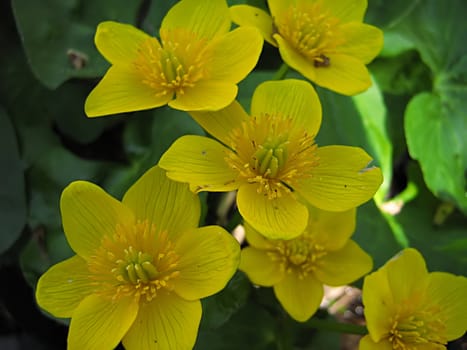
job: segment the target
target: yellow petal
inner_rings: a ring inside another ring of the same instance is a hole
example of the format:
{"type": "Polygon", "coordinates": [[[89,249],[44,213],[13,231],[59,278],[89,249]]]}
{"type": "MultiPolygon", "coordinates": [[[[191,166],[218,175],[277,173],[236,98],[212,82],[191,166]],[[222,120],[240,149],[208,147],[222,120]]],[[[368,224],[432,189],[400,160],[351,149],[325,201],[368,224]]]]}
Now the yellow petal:
{"type": "Polygon", "coordinates": [[[443,321],[446,328],[446,336],[448,340],[453,340],[462,336],[465,332],[467,328],[467,278],[463,276],[457,276],[449,273],[439,272],[434,272],[429,274],[429,278],[427,302],[431,302],[440,307],[440,312],[447,318],[443,321]]]}
{"type": "Polygon", "coordinates": [[[132,297],[125,297],[114,301],[96,295],[92,295],[84,299],[73,314],[68,335],[68,349],[73,350],[90,349],[88,350],[114,349],[118,344],[133,323],[138,312],[138,302],[132,297]]]}
{"type": "Polygon", "coordinates": [[[176,241],[174,241],[176,253],[181,257],[177,268],[181,273],[174,281],[174,285],[175,291],[178,295],[187,300],[194,300],[206,297],[216,293],[223,289],[237,269],[240,257],[240,247],[237,241],[233,237],[220,226],[208,226],[195,229],[189,231],[181,232],[176,241]]]}
{"type": "Polygon", "coordinates": [[[211,53],[212,57],[209,62],[210,70],[210,79],[237,83],[245,78],[253,69],[257,63],[262,49],[263,41],[260,33],[256,28],[248,27],[242,27],[234,30],[221,37],[212,44],[211,53]]]}
{"type": "Polygon", "coordinates": [[[232,82],[217,80],[207,80],[196,82],[193,87],[185,89],[183,94],[177,93],[176,98],[168,103],[172,108],[184,111],[215,111],[224,108],[234,101],[238,91],[238,87],[232,82]]]}
{"type": "Polygon", "coordinates": [[[357,58],[364,63],[368,63],[378,55],[383,46],[383,33],[380,29],[370,25],[353,22],[341,26],[341,29],[345,36],[346,42],[338,47],[338,51],[339,53],[357,58]]]}
{"type": "Polygon", "coordinates": [[[123,339],[122,343],[127,350],[155,350],[178,349],[192,349],[195,343],[196,338],[201,317],[201,303],[198,301],[188,301],[184,300],[173,293],[170,294],[160,293],[151,303],[142,303],[136,320],[133,325],[123,339]]]}
{"type": "Polygon", "coordinates": [[[46,310],[56,317],[65,318],[71,317],[74,310],[85,297],[93,293],[95,286],[92,286],[89,277],[86,260],[76,255],[51,267],[39,279],[36,290],[36,299],[40,307],[46,310]]]}
{"type": "Polygon", "coordinates": [[[324,294],[322,284],[309,275],[302,279],[299,279],[298,276],[293,273],[287,273],[284,279],[276,285],[274,287],[274,291],[277,298],[288,314],[294,319],[300,322],[303,322],[309,319],[318,309],[324,294]]]}
{"type": "Polygon", "coordinates": [[[321,209],[331,211],[343,211],[357,206],[371,199],[374,194],[382,182],[382,174],[380,169],[375,167],[366,168],[372,158],[367,153],[358,147],[338,146],[327,146],[316,149],[316,154],[319,158],[318,163],[319,163],[313,171],[312,177],[306,178],[294,186],[295,190],[313,205],[321,209]]]}
{"type": "Polygon", "coordinates": [[[161,31],[177,29],[178,28],[184,28],[191,32],[196,34],[201,38],[210,39],[228,32],[231,25],[230,14],[225,0],[183,0],[174,5],[169,11],[163,20],[161,26],[161,31]]]}
{"type": "Polygon", "coordinates": [[[88,117],[94,117],[113,114],[136,111],[154,108],[167,104],[173,97],[170,93],[166,95],[158,94],[160,92],[144,84],[140,75],[129,67],[112,66],[94,89],[90,93],[85,102],[85,112],[88,117]]]}
{"type": "Polygon", "coordinates": [[[247,247],[241,250],[241,256],[239,268],[241,271],[245,272],[252,283],[261,286],[270,287],[280,282],[284,277],[284,272],[280,268],[278,261],[273,261],[269,255],[268,251],[257,249],[253,247],[247,247]]]}
{"type": "Polygon", "coordinates": [[[317,94],[313,87],[307,82],[302,80],[289,79],[280,81],[268,81],[261,84],[257,87],[252,98],[251,109],[251,116],[257,116],[263,114],[267,114],[275,116],[281,116],[285,118],[290,118],[294,121],[292,127],[296,127],[304,129],[312,136],[316,135],[321,125],[321,105],[317,94]]]}
{"type": "Polygon", "coordinates": [[[231,17],[233,22],[240,26],[250,26],[255,27],[259,29],[264,39],[273,46],[277,46],[272,36],[273,32],[273,24],[272,17],[267,13],[263,10],[252,6],[246,5],[238,5],[230,7],[230,11],[231,17]]]}
{"type": "Polygon", "coordinates": [[[320,260],[320,266],[315,271],[315,275],[318,280],[324,284],[332,286],[339,286],[351,283],[355,281],[364,275],[371,271],[373,263],[371,256],[361,249],[358,244],[351,239],[342,249],[329,253],[320,260]]]}
{"type": "Polygon", "coordinates": [[[101,245],[101,241],[104,236],[113,236],[117,224],[128,225],[132,225],[134,221],[133,213],[120,202],[109,195],[101,188],[89,182],[83,181],[75,181],[66,187],[62,194],[60,203],[63,227],[68,241],[71,247],[77,254],[86,259],[94,253],[95,249],[101,245]]]}
{"type": "Polygon", "coordinates": [[[365,335],[360,341],[358,350],[393,350],[393,348],[392,343],[388,340],[383,340],[377,343],[373,341],[369,335],[365,335]]]}
{"type": "Polygon", "coordinates": [[[364,17],[365,12],[367,7],[367,0],[335,0],[331,1],[323,1],[323,6],[331,11],[332,14],[337,17],[343,22],[348,22],[353,21],[362,22],[364,17]]]}
{"type": "Polygon", "coordinates": [[[240,104],[235,99],[231,104],[221,110],[208,112],[189,112],[192,117],[203,129],[229,147],[231,146],[231,133],[233,129],[237,128],[245,121],[249,119],[248,115],[240,104]]]}
{"type": "Polygon", "coordinates": [[[308,209],[291,195],[284,195],[275,199],[268,199],[268,197],[258,193],[256,185],[242,185],[239,189],[237,196],[237,203],[239,211],[243,218],[251,224],[255,229],[268,238],[273,239],[290,239],[299,236],[305,230],[308,220],[308,209]]]}
{"type": "MultiPolygon", "coordinates": [[[[267,0],[268,6],[270,10],[271,16],[273,19],[277,21],[277,19],[281,17],[286,11],[292,5],[290,1],[280,0],[267,0]]],[[[297,1],[293,1],[294,4],[297,1]]]]}
{"type": "Polygon", "coordinates": [[[127,64],[129,63],[138,56],[138,49],[143,42],[151,38],[149,35],[131,25],[110,21],[100,22],[97,28],[95,36],[95,44],[101,54],[112,64],[127,64]]]}
{"type": "Polygon", "coordinates": [[[199,198],[189,190],[188,185],[172,181],[167,178],[165,171],[156,166],[148,170],[126,193],[122,202],[128,207],[132,209],[135,214],[136,219],[143,221],[147,219],[155,225],[157,232],[167,232],[170,234],[178,234],[188,229],[194,228],[198,226],[200,215],[200,205],[199,198]]]}
{"type": "Polygon", "coordinates": [[[247,222],[244,222],[244,224],[246,239],[248,242],[250,246],[260,249],[269,249],[273,247],[275,242],[268,239],[262,235],[256,230],[247,222]]]}
{"type": "Polygon", "coordinates": [[[348,241],[355,229],[356,221],[356,209],[354,208],[341,212],[333,212],[321,210],[312,206],[308,206],[310,218],[307,231],[312,234],[316,242],[325,247],[327,251],[335,251],[341,249],[348,241]]]}
{"type": "Polygon", "coordinates": [[[186,135],[176,140],[171,146],[162,156],[159,161],[159,166],[167,171],[167,176],[173,180],[183,182],[187,182],[196,187],[196,191],[230,191],[238,188],[238,184],[236,180],[237,173],[229,167],[225,160],[226,154],[229,150],[216,141],[205,137],[200,136],[186,135]]]}
{"type": "Polygon", "coordinates": [[[314,81],[316,68],[314,66],[313,62],[309,61],[306,57],[302,55],[292,46],[283,37],[276,33],[272,35],[275,41],[276,40],[279,50],[279,52],[284,62],[291,67],[296,70],[309,80],[314,81]]]}

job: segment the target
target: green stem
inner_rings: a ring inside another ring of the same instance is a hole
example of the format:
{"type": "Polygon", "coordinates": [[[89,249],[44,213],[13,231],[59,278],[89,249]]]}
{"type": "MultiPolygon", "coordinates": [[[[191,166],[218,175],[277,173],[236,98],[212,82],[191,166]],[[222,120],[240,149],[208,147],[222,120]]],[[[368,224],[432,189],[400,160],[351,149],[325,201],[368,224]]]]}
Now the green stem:
{"type": "Polygon", "coordinates": [[[347,323],[341,323],[313,318],[307,321],[306,325],[319,330],[329,331],[341,333],[346,333],[362,335],[366,335],[368,332],[366,327],[364,326],[347,323]]]}
{"type": "Polygon", "coordinates": [[[281,66],[276,72],[272,79],[273,80],[283,80],[288,72],[289,67],[284,61],[281,66]]]}

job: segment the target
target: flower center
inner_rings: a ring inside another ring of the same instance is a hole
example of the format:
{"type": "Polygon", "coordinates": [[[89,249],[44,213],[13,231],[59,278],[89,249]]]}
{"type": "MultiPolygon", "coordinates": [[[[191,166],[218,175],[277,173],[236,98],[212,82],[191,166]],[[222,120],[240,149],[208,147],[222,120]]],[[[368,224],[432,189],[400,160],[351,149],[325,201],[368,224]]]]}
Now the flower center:
{"type": "Polygon", "coordinates": [[[265,195],[270,199],[279,197],[285,193],[292,192],[295,182],[299,179],[311,176],[311,171],[317,164],[318,159],[315,153],[316,146],[312,135],[308,135],[304,129],[292,127],[292,119],[264,114],[259,116],[250,118],[248,122],[243,122],[241,127],[233,130],[231,136],[231,149],[225,158],[230,167],[238,171],[239,177],[249,183],[257,184],[257,192],[265,195]]]}
{"type": "Polygon", "coordinates": [[[156,96],[161,96],[177,94],[182,95],[185,93],[186,89],[194,87],[197,82],[206,77],[205,63],[208,55],[207,45],[205,40],[198,39],[196,35],[183,29],[177,29],[168,31],[161,31],[162,47],[155,38],[148,39],[141,46],[139,50],[139,55],[134,63],[135,68],[140,74],[143,83],[154,89],[156,96]]]}
{"type": "Polygon", "coordinates": [[[317,1],[310,4],[303,4],[289,7],[286,12],[275,24],[278,33],[299,52],[308,59],[313,61],[315,67],[328,67],[331,63],[328,54],[335,52],[335,48],[343,43],[343,36],[339,29],[339,19],[333,16],[326,10],[322,8],[321,2],[317,1]]]}
{"type": "Polygon", "coordinates": [[[128,228],[118,224],[113,237],[104,237],[102,243],[88,263],[89,270],[99,292],[114,299],[124,296],[133,296],[139,300],[150,301],[163,289],[169,292],[173,289],[173,279],[178,277],[180,273],[177,269],[179,258],[165,232],[156,233],[156,228],[147,221],[138,222],[133,226],[128,228]]]}
{"type": "Polygon", "coordinates": [[[440,313],[440,307],[431,305],[424,309],[413,312],[406,316],[396,315],[393,320],[391,329],[389,333],[389,339],[394,349],[401,350],[419,349],[421,344],[429,344],[434,349],[438,345],[440,350],[445,348],[444,344],[447,344],[445,321],[440,313]]]}
{"type": "Polygon", "coordinates": [[[327,255],[325,247],[317,243],[309,233],[305,232],[300,236],[291,240],[280,240],[276,241],[274,249],[269,252],[270,258],[274,261],[280,261],[280,270],[289,273],[293,272],[298,274],[299,279],[303,279],[309,274],[314,272],[321,264],[320,260],[327,255]]]}

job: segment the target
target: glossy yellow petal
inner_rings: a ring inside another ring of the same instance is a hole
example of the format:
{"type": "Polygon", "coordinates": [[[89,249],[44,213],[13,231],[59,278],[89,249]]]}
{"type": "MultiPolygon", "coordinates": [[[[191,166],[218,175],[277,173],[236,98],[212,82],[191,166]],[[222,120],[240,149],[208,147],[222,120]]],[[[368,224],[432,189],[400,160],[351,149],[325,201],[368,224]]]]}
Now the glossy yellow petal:
{"type": "Polygon", "coordinates": [[[120,298],[114,301],[95,295],[91,295],[84,299],[73,314],[68,335],[68,350],[81,350],[83,349],[96,350],[114,349],[118,344],[133,323],[138,312],[138,301],[131,297],[120,298]]]}
{"type": "Polygon", "coordinates": [[[218,80],[206,80],[202,81],[196,82],[193,87],[185,89],[183,94],[177,94],[175,99],[168,103],[172,108],[184,111],[216,111],[226,107],[234,100],[237,94],[238,88],[235,83],[218,80]]]}
{"type": "Polygon", "coordinates": [[[290,6],[295,5],[299,1],[295,0],[290,1],[280,0],[267,0],[268,6],[270,10],[271,16],[274,19],[280,18],[286,11],[290,6]]]}
{"type": "Polygon", "coordinates": [[[134,70],[129,67],[112,66],[94,89],[90,93],[85,102],[85,112],[88,117],[92,117],[150,109],[167,104],[174,97],[169,94],[157,94],[160,92],[146,85],[142,81],[143,78],[134,70]]]}
{"type": "Polygon", "coordinates": [[[173,180],[181,182],[186,182],[195,187],[196,191],[229,191],[234,190],[239,187],[236,179],[237,173],[229,167],[225,160],[226,152],[231,152],[218,142],[209,138],[200,136],[186,135],[176,140],[171,146],[162,156],[159,161],[159,166],[167,171],[167,176],[173,180]]]}
{"type": "Polygon", "coordinates": [[[216,293],[223,289],[237,269],[240,257],[240,247],[237,241],[233,237],[220,226],[208,226],[195,229],[189,231],[181,232],[176,241],[174,241],[176,253],[181,257],[177,268],[181,273],[174,281],[174,290],[178,295],[187,300],[194,300],[206,297],[216,293]]]}
{"type": "Polygon", "coordinates": [[[113,236],[117,224],[128,225],[132,225],[134,221],[134,217],[131,211],[120,202],[109,195],[102,189],[96,185],[85,181],[75,181],[66,187],[62,194],[60,203],[63,227],[68,241],[71,247],[77,254],[86,259],[94,253],[96,248],[101,245],[101,241],[104,236],[113,236]]]}
{"type": "Polygon", "coordinates": [[[235,99],[231,104],[221,110],[208,112],[189,112],[192,117],[203,129],[229,147],[231,146],[231,133],[233,129],[237,128],[245,121],[249,119],[248,115],[240,104],[235,99]]]}
{"type": "Polygon", "coordinates": [[[282,281],[274,286],[274,291],[277,298],[283,307],[292,318],[300,322],[303,322],[309,319],[318,309],[324,294],[322,284],[309,275],[302,279],[299,279],[298,276],[292,273],[287,273],[282,281]]]}
{"type": "Polygon", "coordinates": [[[278,34],[273,34],[273,38],[277,43],[279,50],[279,52],[284,62],[291,67],[296,70],[309,80],[314,81],[315,79],[315,75],[316,67],[314,67],[313,62],[310,62],[306,57],[302,55],[281,36],[278,34]]]}
{"type": "Polygon", "coordinates": [[[392,343],[389,342],[389,340],[383,340],[379,342],[375,342],[371,339],[370,335],[365,335],[360,341],[358,350],[393,350],[392,343]]]}
{"type": "Polygon", "coordinates": [[[160,293],[151,303],[142,303],[136,320],[133,325],[123,339],[123,344],[126,350],[155,350],[178,349],[192,349],[195,343],[202,312],[200,301],[188,301],[184,300],[173,293],[171,294],[160,293]]]}
{"type": "Polygon", "coordinates": [[[362,22],[364,17],[365,12],[367,7],[367,0],[334,0],[330,1],[322,1],[324,7],[330,10],[332,14],[337,17],[343,22],[348,22],[353,21],[362,22]]]}
{"type": "Polygon", "coordinates": [[[325,211],[312,206],[308,206],[310,218],[307,231],[313,235],[315,241],[326,248],[326,251],[335,251],[340,249],[344,246],[355,231],[356,221],[356,209],[354,208],[341,212],[335,212],[325,211]]]}
{"type": "Polygon", "coordinates": [[[308,82],[301,80],[290,79],[279,81],[268,81],[259,85],[254,92],[251,104],[251,115],[254,116],[265,114],[287,118],[291,118],[293,121],[292,127],[296,127],[305,129],[311,137],[316,135],[321,125],[321,105],[317,94],[313,87],[308,82]]]}
{"type": "Polygon", "coordinates": [[[382,174],[380,169],[375,167],[367,167],[371,160],[371,158],[366,152],[359,148],[346,146],[327,146],[316,149],[316,154],[319,159],[318,164],[314,170],[312,177],[303,180],[294,186],[295,190],[313,205],[323,210],[336,211],[343,211],[357,206],[371,199],[374,194],[382,182],[382,174]]]}
{"type": "Polygon", "coordinates": [[[268,251],[257,249],[253,247],[247,247],[241,250],[241,256],[239,268],[241,271],[245,272],[252,283],[261,286],[270,287],[280,282],[284,277],[284,272],[280,268],[278,261],[273,261],[269,255],[268,251]]]}
{"type": "Polygon", "coordinates": [[[383,46],[383,33],[379,28],[369,25],[361,23],[352,22],[341,26],[341,29],[345,36],[346,42],[339,46],[338,51],[339,53],[357,58],[364,63],[368,63],[378,55],[383,46]]]}
{"type": "Polygon", "coordinates": [[[46,310],[54,316],[62,318],[67,318],[71,317],[72,313],[83,299],[94,292],[95,286],[92,287],[86,261],[82,258],[76,255],[55,265],[54,265],[41,276],[38,282],[36,290],[36,300],[40,307],[46,310]]]}
{"type": "Polygon", "coordinates": [[[456,276],[450,273],[438,272],[429,273],[429,278],[427,302],[440,306],[440,312],[447,318],[443,321],[446,327],[446,336],[448,340],[453,340],[462,336],[465,332],[467,328],[467,278],[463,276],[456,276]]]}
{"type": "Polygon", "coordinates": [[[156,166],[150,169],[134,184],[130,188],[126,193],[122,201],[126,206],[132,209],[135,214],[136,219],[143,221],[147,219],[155,225],[157,232],[167,232],[170,234],[178,234],[188,229],[194,228],[198,226],[200,215],[200,205],[199,198],[189,190],[188,185],[172,181],[167,178],[165,171],[156,166]]]}
{"type": "Polygon", "coordinates": [[[110,21],[100,22],[97,28],[95,36],[95,43],[100,53],[104,56],[106,60],[113,64],[122,64],[127,65],[138,56],[138,49],[143,42],[151,38],[149,35],[142,31],[131,25],[110,21]]]}
{"type": "Polygon", "coordinates": [[[230,7],[230,11],[231,17],[233,22],[240,26],[250,26],[255,27],[259,29],[264,39],[273,46],[277,46],[272,36],[273,32],[273,24],[272,17],[268,13],[263,10],[256,7],[251,6],[247,5],[238,5],[230,7]]]}
{"type": "Polygon", "coordinates": [[[315,275],[318,280],[324,284],[332,286],[339,286],[351,283],[368,273],[372,268],[373,264],[371,256],[361,249],[359,245],[352,240],[350,240],[342,249],[329,253],[320,260],[321,264],[315,271],[315,275]]]}
{"type": "Polygon", "coordinates": [[[262,234],[271,239],[290,239],[296,237],[302,233],[306,227],[308,220],[308,209],[291,195],[287,195],[274,199],[270,199],[266,196],[257,192],[257,185],[244,185],[240,186],[237,196],[237,203],[239,211],[243,218],[262,234]]]}
{"type": "Polygon", "coordinates": [[[248,27],[242,27],[234,30],[221,37],[212,44],[211,53],[212,57],[209,62],[210,75],[210,79],[237,83],[245,78],[253,69],[257,63],[262,50],[263,40],[260,33],[256,28],[248,27]]]}
{"type": "Polygon", "coordinates": [[[246,239],[250,246],[251,246],[258,249],[269,249],[273,247],[275,242],[268,239],[262,235],[256,230],[247,222],[244,222],[244,224],[246,239]]]}
{"type": "Polygon", "coordinates": [[[184,28],[191,32],[196,34],[201,38],[210,39],[228,32],[231,25],[229,10],[225,0],[184,0],[179,2],[172,7],[164,18],[161,25],[161,31],[166,30],[172,30],[178,28],[184,28]]]}

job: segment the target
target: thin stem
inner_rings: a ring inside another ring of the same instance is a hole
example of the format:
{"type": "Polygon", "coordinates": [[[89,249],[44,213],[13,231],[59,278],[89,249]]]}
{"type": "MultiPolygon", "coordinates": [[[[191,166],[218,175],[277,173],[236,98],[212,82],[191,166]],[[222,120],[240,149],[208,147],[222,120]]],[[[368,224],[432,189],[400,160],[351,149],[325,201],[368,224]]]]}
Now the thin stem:
{"type": "Polygon", "coordinates": [[[284,62],[276,72],[272,79],[273,80],[283,80],[288,72],[289,66],[284,62]]]}
{"type": "Polygon", "coordinates": [[[341,333],[346,333],[362,335],[366,335],[368,332],[366,327],[364,326],[347,323],[341,323],[313,318],[306,322],[306,326],[320,330],[336,332],[341,333]]]}

